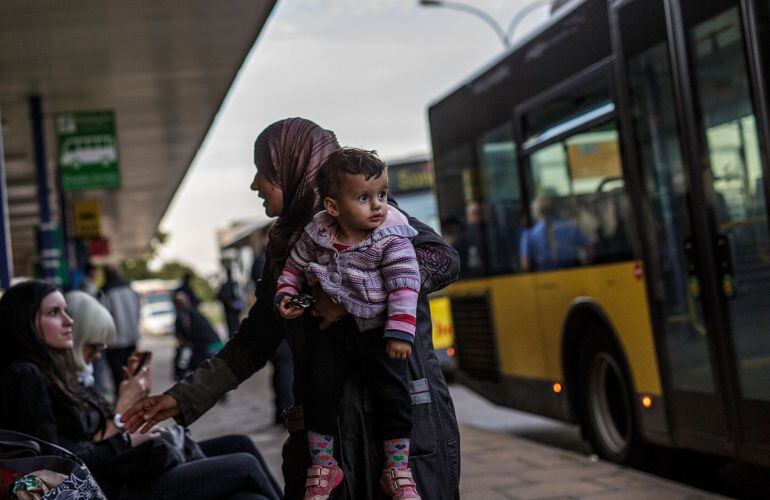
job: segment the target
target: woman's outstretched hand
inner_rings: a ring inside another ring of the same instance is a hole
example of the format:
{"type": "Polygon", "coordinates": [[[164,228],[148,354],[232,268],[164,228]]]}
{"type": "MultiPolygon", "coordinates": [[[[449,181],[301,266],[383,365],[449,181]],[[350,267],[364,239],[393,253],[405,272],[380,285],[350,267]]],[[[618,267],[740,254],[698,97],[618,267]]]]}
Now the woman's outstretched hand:
{"type": "Polygon", "coordinates": [[[141,429],[141,433],[144,434],[153,428],[156,424],[181,413],[181,408],[176,400],[171,396],[167,394],[148,397],[134,404],[126,413],[122,415],[121,420],[125,425],[126,431],[132,434],[141,429]]]}

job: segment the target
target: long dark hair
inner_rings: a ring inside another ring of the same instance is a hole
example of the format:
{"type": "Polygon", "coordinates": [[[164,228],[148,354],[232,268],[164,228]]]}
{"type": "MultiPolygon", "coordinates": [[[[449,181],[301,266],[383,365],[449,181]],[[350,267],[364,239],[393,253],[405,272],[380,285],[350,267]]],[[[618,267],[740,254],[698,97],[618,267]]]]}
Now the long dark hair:
{"type": "Polygon", "coordinates": [[[0,323],[2,330],[0,357],[0,366],[7,366],[14,362],[24,361],[32,363],[39,368],[57,390],[71,403],[82,404],[81,392],[78,387],[72,384],[72,377],[68,377],[60,367],[61,357],[52,352],[44,343],[36,328],[36,318],[43,300],[49,295],[60,290],[53,284],[39,280],[30,280],[11,286],[0,299],[0,323]]]}

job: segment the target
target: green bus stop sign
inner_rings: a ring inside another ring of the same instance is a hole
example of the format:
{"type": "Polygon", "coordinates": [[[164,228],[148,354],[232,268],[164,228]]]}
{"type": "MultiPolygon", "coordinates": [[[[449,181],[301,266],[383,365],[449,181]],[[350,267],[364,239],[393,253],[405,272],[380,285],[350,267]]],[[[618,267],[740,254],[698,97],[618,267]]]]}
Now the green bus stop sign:
{"type": "Polygon", "coordinates": [[[95,111],[93,112],[81,112],[59,113],[54,117],[58,142],[59,161],[63,189],[69,191],[78,190],[120,188],[119,154],[114,111],[95,111]]]}

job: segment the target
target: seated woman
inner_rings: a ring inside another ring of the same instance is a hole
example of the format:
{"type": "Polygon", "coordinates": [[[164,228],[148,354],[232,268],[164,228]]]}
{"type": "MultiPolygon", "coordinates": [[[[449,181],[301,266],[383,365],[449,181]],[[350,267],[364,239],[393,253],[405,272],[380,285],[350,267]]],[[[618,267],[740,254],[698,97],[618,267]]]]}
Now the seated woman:
{"type": "MultiPolygon", "coordinates": [[[[132,354],[124,368],[125,378],[118,389],[116,402],[112,407],[102,395],[95,384],[93,363],[102,357],[102,351],[116,338],[116,325],[108,310],[89,294],[81,291],[73,291],[66,294],[67,312],[74,322],[72,326],[73,348],[54,352],[54,361],[62,366],[63,376],[69,379],[69,384],[82,386],[86,391],[101,408],[106,416],[124,412],[135,402],[149,394],[151,383],[151,373],[149,363],[135,373],[140,357],[139,353],[132,354]]],[[[108,419],[105,432],[100,438],[107,439],[119,433],[119,429],[108,419]]]]}
{"type": "MultiPolygon", "coordinates": [[[[109,422],[109,406],[95,389],[80,384],[69,362],[76,363],[74,354],[68,363],[65,354],[74,348],[73,320],[69,315],[64,297],[56,287],[44,281],[28,281],[11,287],[0,299],[0,323],[2,330],[0,359],[0,427],[23,432],[70,449],[85,462],[109,498],[223,498],[278,499],[279,494],[257,458],[256,450],[210,457],[175,466],[154,477],[123,478],[110,463],[121,454],[159,436],[157,431],[144,434],[123,434],[109,422]]],[[[76,314],[81,320],[83,367],[95,356],[104,340],[114,334],[114,326],[103,315],[97,320],[92,312],[104,309],[90,298],[81,303],[75,298],[76,314]],[[81,304],[87,304],[88,313],[82,313],[81,304]]],[[[118,405],[142,395],[150,388],[139,387],[137,394],[129,396],[128,386],[139,382],[133,376],[121,389],[118,405]]],[[[217,440],[201,448],[213,454],[228,453],[228,443],[217,440]]],[[[149,369],[136,375],[149,381],[149,369]]],[[[88,377],[81,372],[81,379],[88,384],[88,377]]],[[[239,437],[236,446],[244,447],[239,437]]]]}

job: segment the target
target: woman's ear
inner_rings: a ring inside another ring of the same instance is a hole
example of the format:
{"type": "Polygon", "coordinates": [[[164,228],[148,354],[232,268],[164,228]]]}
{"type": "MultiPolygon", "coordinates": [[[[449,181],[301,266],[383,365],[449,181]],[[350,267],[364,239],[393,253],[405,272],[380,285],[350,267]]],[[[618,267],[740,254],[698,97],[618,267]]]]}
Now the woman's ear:
{"type": "Polygon", "coordinates": [[[324,207],[327,213],[333,217],[338,217],[340,213],[338,206],[336,202],[333,198],[329,197],[325,197],[323,201],[324,207]]]}

